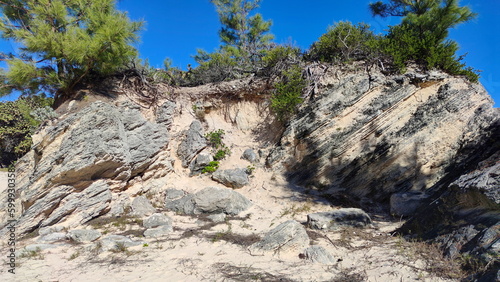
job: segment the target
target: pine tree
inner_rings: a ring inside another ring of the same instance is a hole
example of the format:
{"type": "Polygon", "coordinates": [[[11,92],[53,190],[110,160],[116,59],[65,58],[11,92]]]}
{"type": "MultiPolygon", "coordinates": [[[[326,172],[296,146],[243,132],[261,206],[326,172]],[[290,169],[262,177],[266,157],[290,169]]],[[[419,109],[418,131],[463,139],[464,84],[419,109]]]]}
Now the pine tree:
{"type": "Polygon", "coordinates": [[[125,13],[117,11],[114,0],[5,0],[0,2],[0,7],[2,15],[0,19],[0,31],[3,38],[17,42],[21,45],[18,54],[2,54],[3,59],[7,61],[8,69],[1,72],[1,78],[3,82],[0,95],[16,90],[31,94],[42,92],[59,95],[70,95],[72,91],[78,84],[86,82],[92,77],[107,75],[120,69],[136,55],[136,50],[130,45],[137,40],[137,32],[141,29],[142,23],[130,21],[125,13]]]}
{"type": "Polygon", "coordinates": [[[399,68],[403,68],[408,61],[414,61],[428,68],[438,68],[449,72],[453,74],[465,74],[473,81],[478,79],[478,75],[473,72],[471,68],[466,68],[460,61],[463,57],[456,58],[455,54],[458,49],[458,43],[448,39],[449,29],[473,19],[476,15],[467,7],[459,7],[459,0],[390,0],[388,4],[380,1],[369,5],[373,15],[385,17],[390,16],[398,16],[403,17],[401,24],[396,26],[391,27],[387,36],[387,40],[383,45],[386,50],[393,58],[395,63],[399,68]]]}
{"type": "Polygon", "coordinates": [[[216,6],[220,21],[222,25],[219,35],[223,44],[222,50],[230,55],[235,57],[243,66],[248,66],[259,62],[274,36],[269,33],[272,22],[263,20],[262,14],[249,15],[252,11],[259,7],[260,0],[210,0],[216,6]]]}

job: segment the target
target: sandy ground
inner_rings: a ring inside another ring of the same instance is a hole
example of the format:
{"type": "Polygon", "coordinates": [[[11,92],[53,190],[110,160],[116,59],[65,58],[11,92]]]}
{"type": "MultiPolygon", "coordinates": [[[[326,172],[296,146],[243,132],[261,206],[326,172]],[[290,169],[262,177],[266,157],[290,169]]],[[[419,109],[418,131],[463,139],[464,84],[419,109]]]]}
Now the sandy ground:
{"type": "MultiPolygon", "coordinates": [[[[141,245],[114,252],[98,250],[95,243],[77,244],[64,240],[52,243],[44,250],[33,252],[18,251],[16,275],[8,273],[3,260],[0,270],[0,281],[380,281],[454,281],[443,278],[448,270],[438,256],[429,256],[420,245],[409,243],[390,234],[403,223],[383,215],[372,214],[373,226],[365,229],[348,228],[332,232],[321,232],[307,229],[312,244],[324,246],[337,261],[330,265],[309,262],[301,258],[302,250],[272,253],[262,256],[252,256],[247,249],[249,245],[261,238],[272,228],[285,221],[293,219],[305,225],[309,213],[340,208],[331,205],[314,191],[309,191],[290,185],[280,174],[263,167],[264,159],[256,165],[249,185],[237,190],[253,202],[253,206],[236,217],[228,218],[224,222],[214,223],[200,217],[178,215],[163,208],[163,191],[169,188],[181,189],[193,193],[208,186],[222,186],[205,175],[189,177],[189,171],[180,166],[180,160],[175,160],[174,171],[165,177],[163,186],[155,197],[157,210],[173,218],[174,231],[166,237],[159,239],[147,239],[140,236],[145,229],[133,219],[118,219],[99,226],[84,225],[80,228],[97,228],[104,234],[126,235],[134,240],[142,241],[141,245]]],[[[233,152],[228,159],[222,161],[221,169],[248,167],[250,163],[239,158],[246,148],[259,149],[259,144],[250,130],[241,130],[216,113],[206,116],[207,130],[224,129],[226,133],[224,140],[233,152]]],[[[173,136],[186,129],[193,117],[179,118],[174,125],[173,136]]],[[[19,241],[20,247],[41,243],[38,236],[19,241]]],[[[6,173],[0,173],[0,187],[6,187],[6,173]]],[[[169,147],[173,158],[178,141],[174,140],[169,147]]],[[[7,248],[6,243],[1,241],[2,261],[7,248]]],[[[248,128],[253,126],[250,120],[246,121],[248,128]]]]}

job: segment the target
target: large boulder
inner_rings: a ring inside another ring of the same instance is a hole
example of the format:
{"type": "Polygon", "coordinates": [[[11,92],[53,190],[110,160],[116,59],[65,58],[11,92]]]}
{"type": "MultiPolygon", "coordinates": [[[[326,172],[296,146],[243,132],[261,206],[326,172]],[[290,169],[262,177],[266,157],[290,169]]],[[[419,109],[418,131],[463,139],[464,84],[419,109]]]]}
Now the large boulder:
{"type": "Polygon", "coordinates": [[[212,178],[214,180],[228,187],[235,188],[240,188],[248,184],[249,182],[248,175],[246,172],[246,170],[237,168],[237,169],[218,170],[213,173],[212,178]]]}
{"type": "Polygon", "coordinates": [[[143,226],[146,228],[154,228],[160,226],[167,225],[171,225],[172,223],[172,219],[169,217],[161,213],[154,213],[143,221],[143,226]]]}
{"type": "MultiPolygon", "coordinates": [[[[40,227],[51,225],[67,219],[74,219],[68,226],[74,226],[107,212],[111,194],[107,181],[125,182],[146,171],[160,151],[168,144],[169,137],[165,127],[147,121],[141,113],[139,106],[131,102],[124,102],[117,106],[98,101],[89,105],[78,112],[69,115],[52,126],[46,128],[33,137],[34,144],[31,151],[16,163],[18,202],[22,204],[22,214],[18,214],[18,231],[21,235],[40,227]]],[[[5,216],[5,201],[0,204],[0,218],[5,216]]]]}
{"type": "Polygon", "coordinates": [[[302,250],[309,245],[310,241],[309,237],[304,227],[298,222],[293,220],[289,220],[280,224],[266,234],[262,240],[249,246],[249,250],[252,255],[263,255],[268,252],[290,252],[302,250]]]}
{"type": "Polygon", "coordinates": [[[130,206],[131,212],[130,210],[130,215],[140,217],[147,216],[152,214],[156,212],[156,208],[154,208],[150,201],[144,196],[135,197],[130,206]]]}
{"type": "Polygon", "coordinates": [[[70,230],[67,235],[70,239],[76,242],[82,243],[95,241],[95,240],[99,239],[102,235],[100,231],[91,229],[77,229],[73,230],[70,230]]]}
{"type": "Polygon", "coordinates": [[[341,227],[364,227],[372,223],[371,219],[367,213],[360,209],[356,208],[344,208],[336,210],[327,212],[320,212],[307,215],[307,223],[309,227],[313,229],[326,230],[336,230],[341,227]]]}
{"type": "Polygon", "coordinates": [[[196,155],[201,151],[207,146],[207,141],[205,137],[204,137],[202,125],[200,121],[193,121],[190,126],[186,133],[185,137],[179,145],[177,152],[178,156],[182,161],[182,166],[187,168],[196,155]]]}
{"type": "Polygon", "coordinates": [[[203,154],[199,154],[195,159],[190,165],[190,176],[198,175],[201,174],[203,169],[210,164],[210,162],[214,160],[212,156],[211,155],[203,154]]]}
{"type": "Polygon", "coordinates": [[[392,196],[391,194],[390,202],[390,206],[391,214],[398,216],[409,216],[413,215],[422,204],[429,196],[428,194],[422,192],[413,191],[409,192],[394,193],[392,196]]]}
{"type": "Polygon", "coordinates": [[[336,262],[334,258],[324,247],[315,245],[316,246],[311,246],[304,250],[304,258],[310,261],[315,263],[328,264],[333,264],[336,262]]]}
{"type": "Polygon", "coordinates": [[[207,187],[196,193],[187,195],[179,199],[171,201],[167,200],[165,206],[169,209],[184,214],[200,214],[204,213],[209,214],[213,214],[224,213],[230,215],[236,215],[249,208],[252,204],[246,197],[235,191],[229,189],[217,187],[207,187]]]}

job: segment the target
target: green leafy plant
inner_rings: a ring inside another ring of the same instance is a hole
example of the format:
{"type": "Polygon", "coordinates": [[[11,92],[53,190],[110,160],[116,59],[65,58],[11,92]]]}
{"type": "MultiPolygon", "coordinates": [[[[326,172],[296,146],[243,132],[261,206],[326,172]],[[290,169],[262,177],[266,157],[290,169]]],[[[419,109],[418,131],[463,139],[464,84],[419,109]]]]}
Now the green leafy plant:
{"type": "Polygon", "coordinates": [[[213,155],[214,160],[218,161],[224,159],[228,154],[229,156],[230,152],[229,148],[225,147],[223,149],[219,149],[215,154],[214,157],[213,155]]]}
{"type": "Polygon", "coordinates": [[[348,21],[341,21],[329,27],[327,32],[320,37],[311,47],[307,56],[308,60],[316,60],[328,62],[348,62],[354,60],[362,60],[367,58],[374,53],[377,45],[374,43],[380,38],[373,34],[368,24],[360,23],[354,25],[348,21]]]}
{"type": "Polygon", "coordinates": [[[403,16],[401,24],[392,27],[381,45],[384,52],[392,58],[394,64],[400,71],[404,71],[407,62],[414,62],[428,69],[438,68],[451,74],[464,75],[471,81],[476,82],[479,77],[478,72],[462,63],[464,56],[456,57],[457,43],[447,38],[449,33],[449,29],[473,19],[477,16],[466,6],[460,8],[458,0],[425,0],[417,1],[391,0],[386,3],[380,1],[370,4],[370,8],[373,14],[384,17],[391,16],[403,16]]]}
{"type": "Polygon", "coordinates": [[[205,137],[209,143],[209,145],[216,149],[218,149],[224,147],[224,145],[222,139],[225,133],[224,130],[220,129],[205,134],[205,137]]]}
{"type": "Polygon", "coordinates": [[[302,69],[298,66],[292,66],[289,70],[285,71],[282,80],[275,84],[275,92],[271,98],[271,102],[270,106],[272,110],[280,121],[285,121],[295,112],[297,107],[303,100],[301,97],[303,89],[306,85],[306,82],[302,75],[302,69]]]}
{"type": "Polygon", "coordinates": [[[218,168],[220,163],[218,162],[220,161],[211,161],[209,164],[202,169],[202,173],[211,173],[215,172],[218,168]]]}

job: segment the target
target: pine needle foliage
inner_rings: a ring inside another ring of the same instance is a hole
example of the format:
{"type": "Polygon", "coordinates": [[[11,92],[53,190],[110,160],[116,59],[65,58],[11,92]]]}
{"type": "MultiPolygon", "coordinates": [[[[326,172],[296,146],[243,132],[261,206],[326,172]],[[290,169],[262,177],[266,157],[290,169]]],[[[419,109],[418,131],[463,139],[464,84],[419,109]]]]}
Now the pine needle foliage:
{"type": "Polygon", "coordinates": [[[130,21],[125,13],[117,11],[113,0],[6,0],[0,2],[0,10],[2,15],[0,19],[0,30],[2,38],[16,42],[21,46],[18,54],[2,54],[3,59],[7,62],[9,68],[1,73],[3,84],[0,95],[9,93],[15,90],[30,94],[35,94],[40,92],[62,94],[69,95],[78,84],[87,82],[92,78],[105,76],[121,69],[136,56],[136,50],[130,45],[138,39],[137,34],[143,23],[130,21]]]}

